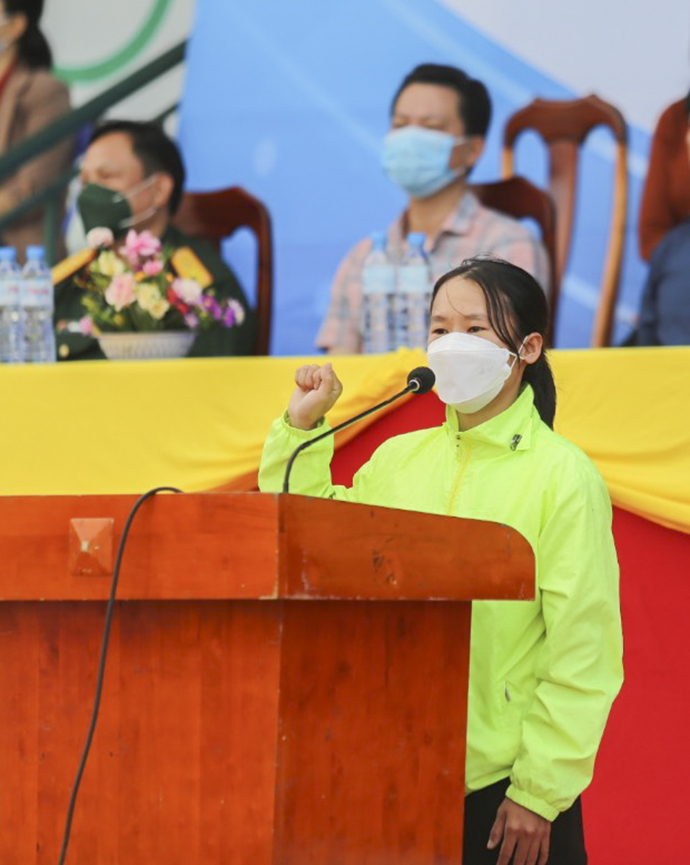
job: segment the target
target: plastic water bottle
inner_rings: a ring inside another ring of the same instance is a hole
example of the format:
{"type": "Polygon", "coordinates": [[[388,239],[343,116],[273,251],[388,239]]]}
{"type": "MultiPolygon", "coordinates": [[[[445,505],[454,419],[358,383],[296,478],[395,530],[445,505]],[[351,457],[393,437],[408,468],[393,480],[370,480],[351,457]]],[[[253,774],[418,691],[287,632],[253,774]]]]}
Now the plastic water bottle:
{"type": "Polygon", "coordinates": [[[371,236],[371,249],[364,262],[362,275],[363,295],[362,330],[365,353],[385,353],[393,348],[390,328],[390,306],[395,293],[396,273],[395,265],[386,251],[387,238],[385,232],[373,232],[371,236]]]}
{"type": "Polygon", "coordinates": [[[417,348],[426,346],[428,337],[430,295],[431,291],[431,279],[429,263],[424,248],[425,234],[411,231],[407,237],[407,244],[401,259],[398,277],[398,289],[395,306],[395,347],[417,348]]]}
{"type": "Polygon", "coordinates": [[[45,260],[45,254],[43,246],[28,246],[27,251],[27,260],[23,269],[20,294],[21,300],[24,336],[24,361],[28,363],[47,363],[56,361],[56,348],[53,324],[53,312],[54,302],[51,272],[45,260]]]}
{"type": "Polygon", "coordinates": [[[16,262],[16,250],[12,247],[2,246],[0,250],[0,363],[21,363],[23,359],[23,334],[20,295],[21,271],[16,262]]]}

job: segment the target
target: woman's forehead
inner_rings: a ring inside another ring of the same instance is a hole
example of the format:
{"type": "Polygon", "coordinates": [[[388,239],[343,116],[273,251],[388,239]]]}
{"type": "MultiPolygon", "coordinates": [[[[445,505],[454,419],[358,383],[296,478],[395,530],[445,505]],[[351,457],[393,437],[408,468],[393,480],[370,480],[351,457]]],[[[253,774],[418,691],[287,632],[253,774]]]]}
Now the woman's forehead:
{"type": "Polygon", "coordinates": [[[447,316],[455,314],[475,318],[479,316],[487,318],[487,305],[483,290],[477,283],[470,279],[463,277],[453,277],[441,286],[434,300],[432,313],[447,316]]]}

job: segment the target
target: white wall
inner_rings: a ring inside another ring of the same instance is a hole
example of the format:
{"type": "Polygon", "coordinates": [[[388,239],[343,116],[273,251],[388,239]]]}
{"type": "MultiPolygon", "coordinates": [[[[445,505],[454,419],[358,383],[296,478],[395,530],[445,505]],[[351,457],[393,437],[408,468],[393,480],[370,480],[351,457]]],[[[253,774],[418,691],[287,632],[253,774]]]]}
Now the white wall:
{"type": "Polygon", "coordinates": [[[569,0],[439,0],[518,56],[582,96],[594,92],[618,107],[630,123],[651,132],[662,109],[672,101],[683,96],[690,86],[690,5],[679,0],[569,0]]]}
{"type": "MultiPolygon", "coordinates": [[[[136,37],[159,0],[119,0],[109,3],[102,0],[47,0],[42,21],[42,25],[52,47],[56,66],[79,70],[113,57],[136,37]]],[[[195,0],[169,0],[166,10],[156,31],[143,49],[108,75],[89,83],[71,84],[73,105],[78,106],[156,57],[189,35],[192,25],[195,0]]],[[[181,65],[138,94],[128,98],[110,111],[109,115],[127,118],[148,119],[180,99],[185,66],[181,65]]]]}

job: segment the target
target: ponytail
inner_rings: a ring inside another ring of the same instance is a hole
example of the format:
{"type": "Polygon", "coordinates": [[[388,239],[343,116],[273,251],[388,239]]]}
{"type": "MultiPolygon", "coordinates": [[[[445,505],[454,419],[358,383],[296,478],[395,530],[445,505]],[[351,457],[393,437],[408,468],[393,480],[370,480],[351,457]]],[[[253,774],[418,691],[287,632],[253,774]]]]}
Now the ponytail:
{"type": "Polygon", "coordinates": [[[52,66],[52,52],[45,37],[35,22],[29,21],[26,30],[18,42],[18,52],[21,59],[29,68],[36,69],[45,68],[50,69],[52,66]]]}
{"type": "Polygon", "coordinates": [[[542,349],[542,353],[537,361],[533,364],[526,365],[523,375],[523,381],[531,386],[534,393],[534,404],[543,422],[553,430],[556,407],[556,388],[551,368],[546,355],[542,349]]]}

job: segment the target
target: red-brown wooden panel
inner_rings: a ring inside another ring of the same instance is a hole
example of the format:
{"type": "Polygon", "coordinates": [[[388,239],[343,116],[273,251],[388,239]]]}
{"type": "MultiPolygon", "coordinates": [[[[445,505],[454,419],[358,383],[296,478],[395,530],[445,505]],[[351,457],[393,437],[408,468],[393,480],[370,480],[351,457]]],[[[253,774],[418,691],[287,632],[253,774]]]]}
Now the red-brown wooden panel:
{"type": "Polygon", "coordinates": [[[280,706],[281,725],[276,817],[276,845],[281,865],[337,865],[378,865],[382,863],[456,863],[461,862],[470,605],[462,603],[312,602],[286,602],[280,706]]]}
{"type": "MultiPolygon", "coordinates": [[[[145,502],[135,517],[128,539],[117,597],[125,599],[183,598],[257,598],[277,595],[278,554],[278,497],[255,494],[164,494],[145,502]]],[[[88,496],[80,497],[0,497],[0,599],[107,599],[111,582],[110,575],[92,576],[75,575],[70,559],[71,520],[80,518],[114,518],[113,542],[116,547],[136,496],[88,496]]]]}
{"type": "MultiPolygon", "coordinates": [[[[128,602],[118,605],[111,642],[98,728],[78,799],[68,863],[148,865],[152,862],[259,865],[272,862],[279,653],[279,604],[208,602],[128,602]]],[[[83,746],[93,699],[104,608],[103,603],[29,603],[0,603],[0,773],[0,862],[21,865],[56,863],[72,783],[83,746]]]]}
{"type": "Polygon", "coordinates": [[[299,496],[283,497],[286,545],[281,564],[285,582],[281,582],[280,596],[293,597],[405,600],[443,599],[452,600],[488,599],[530,599],[534,597],[534,558],[529,542],[512,528],[496,523],[392,509],[387,509],[299,496]]]}
{"type": "MultiPolygon", "coordinates": [[[[533,597],[533,554],[527,541],[511,528],[498,524],[304,497],[246,494],[165,495],[144,503],[136,517],[128,539],[117,596],[124,599],[302,598],[441,599],[525,599],[533,597]]],[[[113,518],[113,545],[117,545],[135,497],[122,496],[38,497],[0,499],[0,599],[107,599],[111,580],[103,570],[99,551],[97,575],[85,574],[84,557],[75,555],[76,536],[73,521],[78,519],[82,538],[84,518],[113,518]]]]}

